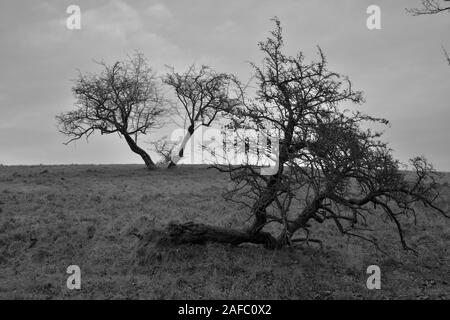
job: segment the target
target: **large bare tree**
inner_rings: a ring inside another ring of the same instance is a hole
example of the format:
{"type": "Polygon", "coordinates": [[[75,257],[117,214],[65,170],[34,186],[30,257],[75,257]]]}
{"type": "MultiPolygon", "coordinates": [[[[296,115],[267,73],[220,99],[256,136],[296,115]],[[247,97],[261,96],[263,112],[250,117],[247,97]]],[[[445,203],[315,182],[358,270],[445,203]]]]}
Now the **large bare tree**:
{"type": "Polygon", "coordinates": [[[95,131],[104,134],[111,134],[116,133],[124,137],[131,150],[141,156],[148,169],[154,169],[155,165],[148,153],[138,145],[138,136],[147,134],[150,129],[160,127],[162,117],[165,113],[164,99],[161,93],[160,86],[153,71],[142,54],[137,54],[123,61],[109,65],[100,61],[102,71],[96,74],[79,74],[72,89],[76,102],[74,110],[56,116],[59,131],[70,138],[66,144],[84,137],[88,139],[95,131]]]}
{"type": "Polygon", "coordinates": [[[367,128],[386,124],[387,120],[375,118],[356,111],[345,111],[346,104],[357,105],[363,102],[362,93],[354,89],[350,81],[345,77],[328,69],[326,58],[320,49],[317,61],[306,62],[302,53],[292,56],[284,54],[282,31],[279,20],[275,19],[275,28],[266,40],[258,44],[265,57],[261,65],[253,64],[257,89],[255,98],[241,101],[241,105],[233,110],[235,130],[244,127],[259,130],[274,129],[279,132],[279,144],[278,167],[272,175],[262,175],[260,169],[249,163],[238,165],[216,165],[218,169],[228,173],[234,185],[226,194],[226,198],[243,206],[251,223],[242,230],[234,230],[190,222],[183,224],[171,223],[166,234],[161,240],[179,243],[201,243],[207,241],[223,242],[237,244],[245,242],[259,243],[269,248],[276,248],[299,241],[311,241],[310,232],[312,225],[330,222],[344,235],[356,237],[378,244],[371,232],[371,224],[376,218],[385,219],[395,225],[403,248],[408,248],[402,226],[405,218],[433,212],[449,217],[438,205],[439,197],[439,184],[436,179],[438,175],[423,157],[416,157],[411,160],[410,172],[403,171],[401,163],[394,159],[386,143],[380,141],[381,134],[367,128]]]}
{"type": "MultiPolygon", "coordinates": [[[[198,127],[203,126],[209,127],[217,118],[223,112],[233,107],[236,103],[235,99],[230,98],[229,93],[230,85],[234,82],[234,77],[225,73],[218,73],[209,67],[204,65],[197,69],[195,65],[191,65],[185,73],[178,73],[173,69],[164,77],[164,82],[172,88],[179,102],[182,106],[178,113],[187,123],[187,132],[178,149],[176,150],[178,158],[182,158],[188,141],[198,127]]],[[[174,161],[170,161],[169,167],[173,167],[176,165],[174,161]]]]}

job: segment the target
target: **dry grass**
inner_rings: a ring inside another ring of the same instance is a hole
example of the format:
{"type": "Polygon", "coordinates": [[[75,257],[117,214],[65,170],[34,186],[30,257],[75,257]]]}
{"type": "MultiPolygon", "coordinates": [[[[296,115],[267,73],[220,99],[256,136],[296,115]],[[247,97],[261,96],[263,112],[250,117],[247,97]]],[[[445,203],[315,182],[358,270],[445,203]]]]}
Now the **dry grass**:
{"type": "MultiPolygon", "coordinates": [[[[242,218],[237,207],[222,200],[221,193],[227,180],[225,175],[203,168],[181,167],[174,170],[146,171],[142,165],[114,166],[60,166],[0,167],[0,299],[24,298],[139,299],[195,299],[199,298],[228,299],[311,299],[382,298],[401,299],[450,298],[449,281],[450,261],[449,256],[450,224],[442,219],[420,220],[416,226],[409,222],[407,233],[410,244],[418,248],[419,256],[401,250],[394,231],[380,222],[376,226],[378,235],[389,250],[389,256],[382,255],[368,244],[341,238],[331,226],[326,225],[315,231],[317,236],[324,238],[324,250],[312,245],[273,251],[250,245],[237,247],[218,245],[174,247],[140,264],[135,263],[135,248],[138,240],[132,233],[140,233],[149,228],[161,227],[171,220],[185,221],[189,220],[234,227],[242,226],[242,218]],[[66,288],[66,267],[72,264],[80,265],[82,273],[82,291],[71,291],[66,288]],[[382,271],[382,289],[370,291],[365,286],[367,276],[365,272],[369,264],[378,264],[382,271]]],[[[450,194],[448,182],[444,190],[450,194]]]]}

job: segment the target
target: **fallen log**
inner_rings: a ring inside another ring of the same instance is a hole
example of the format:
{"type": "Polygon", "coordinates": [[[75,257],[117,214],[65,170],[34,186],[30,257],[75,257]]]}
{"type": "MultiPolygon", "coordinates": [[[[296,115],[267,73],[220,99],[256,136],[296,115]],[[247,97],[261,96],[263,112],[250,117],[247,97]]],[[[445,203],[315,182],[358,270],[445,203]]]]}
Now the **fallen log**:
{"type": "Polygon", "coordinates": [[[244,243],[248,243],[261,244],[267,247],[270,247],[276,244],[276,240],[270,233],[261,232],[253,234],[243,231],[220,227],[191,222],[183,223],[176,223],[172,222],[167,227],[166,232],[166,236],[159,239],[159,243],[186,244],[203,244],[207,242],[226,243],[234,245],[238,245],[244,243]]]}
{"type": "Polygon", "coordinates": [[[150,244],[153,246],[165,246],[189,244],[204,244],[210,242],[237,245],[244,243],[262,244],[267,248],[275,248],[277,245],[277,240],[269,233],[265,232],[261,232],[254,234],[244,231],[230,229],[222,227],[214,226],[198,223],[190,222],[184,223],[170,222],[164,230],[150,230],[143,234],[140,238],[138,247],[142,249],[150,244]]]}

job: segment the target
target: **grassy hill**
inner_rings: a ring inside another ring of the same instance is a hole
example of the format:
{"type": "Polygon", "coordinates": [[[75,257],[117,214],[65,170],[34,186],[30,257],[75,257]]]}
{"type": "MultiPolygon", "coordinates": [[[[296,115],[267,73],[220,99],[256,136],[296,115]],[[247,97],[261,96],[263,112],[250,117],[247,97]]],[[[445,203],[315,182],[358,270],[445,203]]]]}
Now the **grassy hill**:
{"type": "MultiPolygon", "coordinates": [[[[407,223],[407,239],[419,252],[418,256],[402,250],[393,228],[378,221],[375,231],[388,251],[388,257],[376,251],[370,244],[341,238],[332,225],[323,225],[314,230],[316,235],[324,240],[324,249],[312,244],[271,251],[258,246],[244,245],[237,247],[213,244],[172,248],[143,260],[136,256],[135,251],[139,234],[150,228],[161,228],[170,221],[192,221],[241,228],[246,218],[235,204],[224,202],[221,196],[228,180],[226,175],[201,167],[180,167],[174,170],[161,170],[149,172],[139,165],[77,166],[0,166],[0,299],[92,298],[175,299],[203,298],[224,299],[297,299],[380,298],[403,299],[450,298],[450,245],[450,223],[440,218],[407,223]],[[366,285],[366,268],[373,263],[379,265],[382,273],[382,290],[367,290],[366,285]],[[82,289],[71,291],[66,288],[66,267],[74,264],[81,267],[82,289]]],[[[443,186],[446,197],[450,195],[448,182],[443,186]]]]}

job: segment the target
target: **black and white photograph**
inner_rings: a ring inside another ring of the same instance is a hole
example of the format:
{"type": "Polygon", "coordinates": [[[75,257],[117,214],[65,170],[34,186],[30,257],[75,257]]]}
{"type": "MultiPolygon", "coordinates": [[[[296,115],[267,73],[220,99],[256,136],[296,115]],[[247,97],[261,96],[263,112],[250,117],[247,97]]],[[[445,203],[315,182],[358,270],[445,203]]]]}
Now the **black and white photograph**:
{"type": "Polygon", "coordinates": [[[164,312],[188,319],[277,316],[276,301],[293,303],[299,308],[309,300],[450,300],[450,0],[279,0],[41,0],[1,0],[0,9],[0,300],[146,300],[167,302],[164,312]]]}

